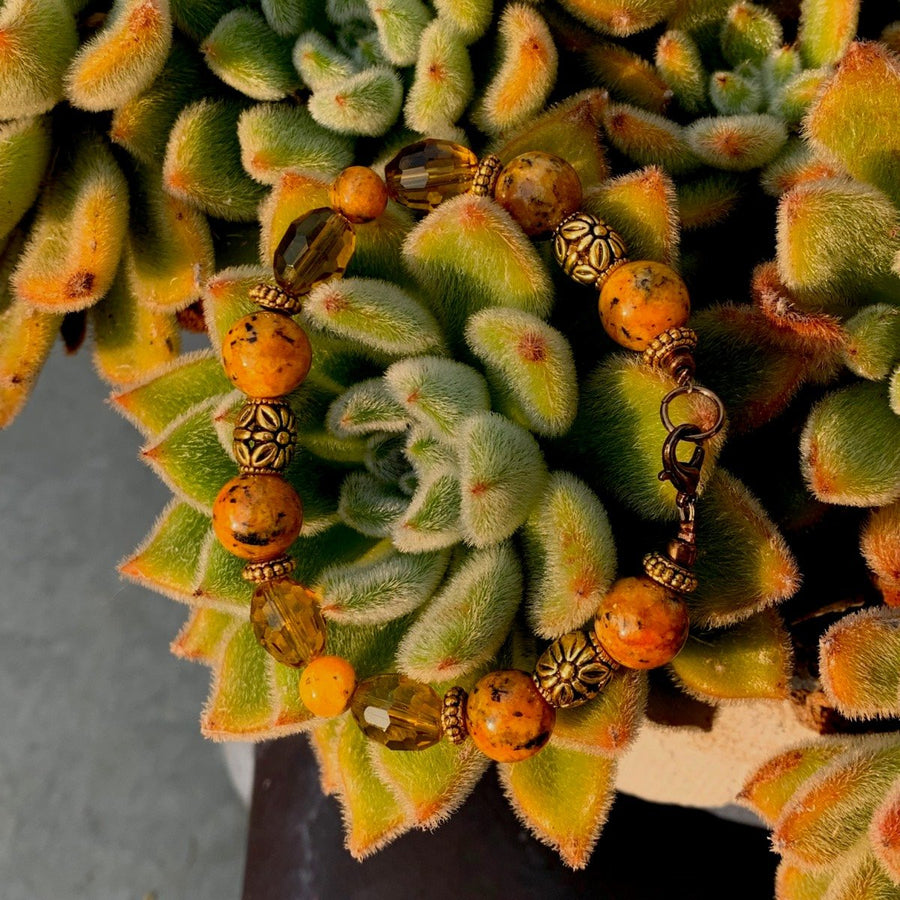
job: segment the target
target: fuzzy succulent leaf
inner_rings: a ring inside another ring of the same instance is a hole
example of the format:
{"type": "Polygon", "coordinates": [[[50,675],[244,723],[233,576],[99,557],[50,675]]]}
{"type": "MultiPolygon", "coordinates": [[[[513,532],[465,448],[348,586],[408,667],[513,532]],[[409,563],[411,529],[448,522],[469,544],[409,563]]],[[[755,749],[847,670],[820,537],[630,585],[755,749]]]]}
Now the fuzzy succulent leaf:
{"type": "Polygon", "coordinates": [[[705,175],[677,186],[677,206],[681,229],[688,230],[707,227],[717,224],[727,218],[739,205],[742,195],[743,185],[738,176],[720,172],[705,175]]]}
{"type": "Polygon", "coordinates": [[[732,171],[746,171],[764,166],[776,157],[787,141],[787,132],[782,122],[773,116],[761,114],[712,117],[698,119],[686,129],[687,140],[693,153],[706,164],[716,168],[732,171]]]}
{"type": "Polygon", "coordinates": [[[719,627],[740,621],[793,595],[800,585],[800,574],[794,558],[780,533],[759,502],[738,479],[720,468],[713,474],[699,506],[698,544],[701,549],[696,566],[699,588],[687,597],[692,621],[703,627],[719,627]]]}
{"type": "Polygon", "coordinates": [[[382,51],[387,61],[396,66],[409,66],[416,62],[423,32],[431,19],[431,13],[421,0],[366,0],[369,13],[376,26],[382,51]]]}
{"type": "Polygon", "coordinates": [[[65,312],[85,308],[94,304],[109,290],[118,269],[128,215],[128,189],[123,175],[106,145],[96,138],[86,136],[77,144],[72,157],[45,189],[28,241],[12,277],[15,295],[43,310],[65,312]]]}
{"type": "Polygon", "coordinates": [[[856,32],[860,4],[860,0],[801,0],[801,20],[798,38],[800,53],[806,67],[816,67],[834,64],[841,58],[856,32]]]}
{"type": "Polygon", "coordinates": [[[315,11],[315,5],[304,0],[262,0],[261,5],[262,10],[268,24],[276,33],[284,37],[295,36],[305,28],[315,11]]]}
{"type": "Polygon", "coordinates": [[[895,784],[873,816],[869,836],[876,858],[895,886],[900,884],[900,784],[895,784]]]}
{"type": "Polygon", "coordinates": [[[900,282],[890,269],[900,246],[900,229],[897,210],[883,193],[860,183],[841,179],[827,179],[799,185],[782,197],[778,213],[778,235],[777,258],[779,274],[788,288],[811,295],[837,293],[844,302],[864,298],[871,302],[873,291],[895,301],[900,295],[900,282]]]}
{"type": "Polygon", "coordinates": [[[472,43],[482,36],[490,24],[493,10],[493,0],[435,0],[434,6],[440,18],[454,28],[463,38],[468,43],[472,43]]]}
{"type": "Polygon", "coordinates": [[[448,466],[433,470],[419,480],[415,493],[396,525],[392,534],[392,541],[399,550],[409,553],[417,553],[453,546],[461,541],[463,535],[460,524],[461,488],[459,476],[455,469],[448,466]]]}
{"type": "Polygon", "coordinates": [[[699,162],[688,141],[683,127],[662,116],[625,104],[609,104],[603,115],[603,124],[608,140],[620,152],[639,165],[658,165],[674,176],[687,172],[697,167],[699,162]]]}
{"type": "Polygon", "coordinates": [[[548,25],[534,7],[519,2],[507,6],[501,15],[498,25],[501,61],[497,70],[484,92],[475,114],[476,121],[487,134],[495,135],[522,125],[542,108],[556,79],[557,67],[557,52],[548,25]]]}
{"type": "Polygon", "coordinates": [[[884,383],[862,382],[829,394],[813,406],[801,437],[801,461],[806,482],[815,496],[825,502],[853,506],[878,506],[888,504],[900,497],[900,419],[888,406],[887,387],[884,383]]]}
{"type": "Polygon", "coordinates": [[[588,47],[585,54],[586,64],[599,83],[608,89],[614,97],[656,113],[663,113],[672,97],[672,90],[654,66],[645,58],[616,44],[601,42],[588,47]]]}
{"type": "Polygon", "coordinates": [[[404,110],[406,124],[415,131],[425,134],[457,121],[472,98],[474,90],[472,66],[464,39],[454,27],[439,17],[432,21],[422,33],[413,82],[407,94],[404,110]]]}
{"type": "Polygon", "coordinates": [[[723,23],[720,35],[721,50],[727,62],[734,67],[746,61],[759,64],[773,51],[783,43],[782,28],[777,16],[771,11],[763,6],[741,0],[730,7],[723,23]]]}
{"type": "Polygon", "coordinates": [[[465,800],[491,762],[469,741],[459,747],[445,740],[427,749],[413,753],[396,753],[374,742],[369,742],[369,752],[375,770],[397,799],[409,811],[414,827],[429,830],[435,828],[449,817],[465,800]]]}
{"type": "Polygon", "coordinates": [[[451,338],[461,333],[470,314],[488,306],[513,307],[543,318],[549,311],[553,297],[550,281],[545,266],[520,228],[501,207],[488,198],[463,194],[442,204],[411,231],[403,247],[404,260],[435,305],[435,313],[451,338]]]}
{"type": "Polygon", "coordinates": [[[900,502],[871,512],[863,528],[861,536],[861,549],[866,562],[875,576],[876,583],[888,605],[894,607],[900,606],[900,502]]]}
{"type": "Polygon", "coordinates": [[[757,77],[746,75],[739,70],[714,72],[710,77],[709,94],[711,102],[719,113],[726,116],[751,114],[759,111],[763,102],[762,86],[757,77]]]}
{"type": "Polygon", "coordinates": [[[366,136],[379,136],[388,131],[399,115],[403,98],[403,90],[398,77],[391,69],[378,66],[366,69],[348,77],[334,80],[330,79],[319,85],[309,98],[308,107],[313,118],[321,125],[339,134],[366,136]]]}
{"type": "Polygon", "coordinates": [[[327,426],[335,435],[344,436],[366,434],[374,432],[400,432],[406,429],[408,422],[406,410],[393,396],[383,378],[375,378],[356,383],[343,394],[335,400],[328,411],[327,426]]]}
{"type": "Polygon", "coordinates": [[[264,184],[276,184],[284,171],[298,169],[319,174],[328,179],[353,162],[352,147],[349,139],[332,133],[316,123],[306,109],[278,104],[257,104],[243,111],[239,119],[237,128],[243,166],[252,177],[264,184]]]}
{"type": "Polygon", "coordinates": [[[585,198],[584,208],[615,225],[615,229],[624,238],[631,258],[656,260],[671,265],[677,264],[680,234],[677,198],[673,182],[659,167],[650,166],[608,180],[585,198]]]}
{"type": "Polygon", "coordinates": [[[134,382],[177,358],[180,347],[180,330],[174,314],[160,310],[142,301],[132,289],[124,269],[120,269],[119,274],[105,297],[90,310],[95,342],[94,357],[96,368],[102,377],[114,385],[120,386],[134,382]]]}
{"type": "Polygon", "coordinates": [[[497,412],[473,413],[461,423],[457,435],[461,488],[461,521],[465,542],[477,547],[485,547],[506,539],[524,523],[540,495],[547,477],[544,460],[539,446],[531,434],[497,412]]]}
{"type": "Polygon", "coordinates": [[[355,66],[349,58],[334,47],[324,36],[314,31],[308,31],[298,37],[293,49],[292,56],[293,62],[303,81],[313,92],[329,81],[347,78],[355,71],[355,66]]]}
{"type": "MultiPolygon", "coordinates": [[[[659,418],[659,402],[675,385],[674,381],[628,356],[617,354],[603,362],[587,380],[576,424],[578,440],[588,453],[598,482],[622,502],[645,517],[656,519],[675,518],[675,492],[669,483],[658,480],[660,466],[659,449],[665,439],[666,431],[659,418]]],[[[672,403],[672,420],[697,422],[703,429],[713,424],[711,408],[695,398],[683,394],[672,403]]],[[[706,458],[700,485],[702,491],[711,474],[725,435],[721,432],[706,444],[706,458]]]]}
{"type": "Polygon", "coordinates": [[[449,577],[405,635],[397,654],[397,664],[405,674],[424,681],[447,681],[467,674],[492,658],[504,641],[522,597],[523,578],[520,561],[511,544],[507,542],[473,551],[449,577]]]}
{"type": "Polygon", "coordinates": [[[275,32],[257,11],[240,7],[223,16],[201,46],[207,65],[225,83],[244,94],[258,100],[279,100],[291,94],[301,86],[292,59],[293,41],[275,32]]]}
{"type": "Polygon", "coordinates": [[[618,37],[624,37],[652,27],[664,19],[677,5],[675,0],[564,0],[563,4],[566,9],[594,29],[618,37]]]}
{"type": "Polygon", "coordinates": [[[577,409],[577,378],[570,346],[562,334],[538,318],[520,310],[491,308],[470,316],[466,329],[466,339],[471,349],[484,364],[493,390],[495,403],[514,421],[544,436],[558,436],[566,432],[574,420],[577,409]]]}
{"type": "Polygon", "coordinates": [[[164,66],[172,43],[172,23],[168,0],[115,0],[102,29],[81,47],[72,61],[66,76],[66,94],[75,106],[92,111],[112,109],[133,98],[150,86],[164,66]]]}
{"type": "Polygon", "coordinates": [[[529,579],[527,612],[530,626],[539,637],[553,639],[581,626],[592,617],[616,575],[616,551],[612,533],[605,509],[590,489],[576,477],[566,472],[554,472],[549,477],[543,495],[539,498],[523,529],[523,535],[529,579]]]}
{"type": "Polygon", "coordinates": [[[257,208],[265,192],[263,187],[249,176],[241,164],[241,153],[237,133],[237,124],[241,111],[239,106],[229,101],[202,100],[190,105],[183,110],[172,128],[166,150],[163,178],[167,190],[208,214],[231,221],[251,221],[256,218],[257,208]]]}
{"type": "Polygon", "coordinates": [[[39,115],[50,110],[63,98],[65,72],[78,47],[78,37],[74,17],[64,0],[7,0],[0,11],[0,32],[3,36],[3,52],[0,58],[0,107],[3,111],[3,117],[13,119],[39,115]]]}
{"type": "Polygon", "coordinates": [[[805,122],[805,132],[812,146],[822,155],[857,179],[873,185],[888,194],[896,204],[900,199],[900,178],[895,161],[900,145],[900,66],[895,56],[876,42],[852,44],[833,76],[812,107],[805,122]]]}
{"type": "Polygon", "coordinates": [[[0,124],[0,242],[4,241],[36,199],[50,159],[52,146],[50,123],[46,118],[24,118],[0,124]]]}
{"type": "Polygon", "coordinates": [[[699,633],[693,629],[686,644],[669,666],[679,685],[691,695],[704,700],[711,699],[715,702],[750,699],[781,700],[788,696],[793,663],[789,636],[779,616],[774,611],[765,611],[738,624],[720,631],[699,633]]]}
{"type": "Polygon", "coordinates": [[[324,615],[331,620],[352,624],[379,624],[396,619],[419,608],[430,599],[443,577],[449,558],[449,551],[409,554],[399,553],[390,546],[390,542],[382,542],[351,563],[326,568],[318,577],[318,586],[324,615]]]}
{"type": "Polygon", "coordinates": [[[829,628],[820,641],[820,666],[822,681],[829,698],[844,715],[854,718],[869,718],[881,716],[896,716],[900,711],[900,614],[895,610],[875,607],[846,616],[829,628]]]}
{"type": "Polygon", "coordinates": [[[823,84],[828,80],[830,73],[828,69],[823,68],[803,71],[778,90],[770,103],[769,111],[785,120],[788,125],[795,126],[799,124],[816,99],[823,84]]]}
{"type": "Polygon", "coordinates": [[[193,610],[184,625],[170,645],[171,652],[179,658],[202,663],[211,666],[215,665],[221,657],[229,634],[229,630],[234,624],[234,617],[227,613],[212,609],[201,608],[193,610]]]}
{"type": "Polygon", "coordinates": [[[177,28],[196,42],[202,41],[213,29],[218,21],[226,14],[237,7],[243,5],[241,0],[170,0],[173,20],[177,28]]]}
{"type": "Polygon", "coordinates": [[[884,869],[879,859],[870,852],[862,852],[859,856],[855,857],[850,864],[837,870],[829,886],[825,896],[826,900],[889,900],[893,900],[897,895],[897,885],[884,869]]]}
{"type": "Polygon", "coordinates": [[[684,31],[673,29],[665,32],[659,39],[655,53],[655,65],[681,106],[688,112],[699,112],[706,102],[707,76],[699,49],[690,34],[684,31]]]}
{"type": "Polygon", "coordinates": [[[775,889],[777,900],[823,900],[833,879],[834,872],[829,869],[822,871],[810,871],[791,864],[783,860],[776,871],[775,889]]]}
{"type": "Polygon", "coordinates": [[[583,753],[557,746],[551,743],[539,753],[518,763],[501,765],[499,769],[503,788],[521,822],[541,841],[556,850],[567,865],[575,870],[585,868],[607,817],[614,795],[615,763],[608,757],[583,753]],[[558,803],[561,796],[578,797],[578,803],[558,803]]]}
{"type": "Polygon", "coordinates": [[[896,735],[871,737],[857,742],[853,750],[834,759],[801,787],[786,806],[776,824],[773,836],[773,847],[787,859],[800,866],[820,868],[833,863],[841,856],[852,850],[860,839],[864,837],[874,812],[892,783],[900,774],[900,752],[896,735]]]}
{"type": "Polygon", "coordinates": [[[795,46],[786,44],[771,51],[761,64],[760,71],[761,80],[767,97],[771,99],[780,89],[800,73],[802,66],[799,52],[795,46]]]}
{"type": "Polygon", "coordinates": [[[900,308],[884,304],[868,305],[846,322],[845,327],[848,337],[847,343],[843,350],[845,364],[857,375],[870,380],[882,380],[887,378],[896,362],[900,361],[900,308]]]}
{"type": "Polygon", "coordinates": [[[312,324],[332,335],[352,342],[381,357],[392,359],[442,351],[443,339],[438,324],[426,307],[402,289],[391,283],[374,279],[350,278],[328,282],[314,288],[306,298],[304,304],[304,316],[312,324]]]}
{"type": "Polygon", "coordinates": [[[790,138],[780,154],[764,168],[761,174],[761,185],[768,194],[778,197],[788,192],[801,183],[834,178],[842,173],[810,148],[808,143],[795,138],[790,138]]]}
{"type": "Polygon", "coordinates": [[[367,472],[353,472],[342,481],[338,511],[341,518],[347,525],[370,537],[384,537],[389,535],[394,525],[407,508],[408,498],[392,486],[367,472]]]}

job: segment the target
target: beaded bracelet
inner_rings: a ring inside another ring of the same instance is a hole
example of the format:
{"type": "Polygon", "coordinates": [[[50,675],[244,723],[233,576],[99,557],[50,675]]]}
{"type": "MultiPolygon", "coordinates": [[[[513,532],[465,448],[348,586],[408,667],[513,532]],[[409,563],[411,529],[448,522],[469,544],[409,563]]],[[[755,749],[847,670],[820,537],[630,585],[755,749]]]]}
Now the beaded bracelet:
{"type": "Polygon", "coordinates": [[[579,210],[583,192],[576,170],[560,157],[537,151],[521,154],[504,167],[495,155],[478,160],[470,150],[446,140],[426,139],[402,149],[386,167],[384,181],[371,169],[355,165],[342,171],[331,188],[332,207],[314,210],[291,224],[274,253],[275,285],[259,283],[250,294],[262,309],[237,321],[223,341],[223,364],[230,380],[248,396],[233,431],[233,447],[241,472],[223,487],[214,504],[213,527],[225,548],[247,561],[243,577],[256,584],[249,614],[258,641],[280,663],[303,670],[298,683],[301,700],[315,717],[337,716],[349,708],[364,734],[395,750],[427,749],[443,738],[458,744],[469,736],[486,756],[502,762],[520,761],[538,752],[550,739],[558,708],[576,707],[598,695],[618,668],[651,669],[672,661],[688,638],[689,618],[684,596],[698,587],[692,568],[696,559],[695,506],[706,441],[724,424],[724,408],[718,396],[693,382],[696,333],[686,327],[691,304],[683,281],[669,266],[653,261],[628,261],[623,238],[594,215],[579,210]],[[280,473],[290,460],[296,440],[296,419],[284,396],[303,383],[313,355],[306,333],[291,317],[301,309],[302,299],[315,285],[343,274],[356,247],[353,225],[378,218],[390,198],[412,209],[431,210],[448,198],[468,192],[495,198],[531,237],[552,236],[554,257],[571,279],[598,289],[600,318],[606,331],[619,345],[642,352],[645,363],[673,375],[679,385],[662,399],[660,414],[668,435],[663,446],[661,479],[671,481],[677,492],[679,531],[664,551],[645,555],[642,575],[618,579],[602,601],[591,627],[568,633],[548,644],[531,674],[516,669],[493,671],[479,680],[469,694],[457,685],[440,697],[432,687],[397,673],[377,675],[358,682],[350,662],[325,654],[326,628],[315,593],[289,577],[296,565],[285,552],[299,535],[302,523],[302,501],[280,473]],[[691,422],[673,424],[669,410],[675,397],[696,391],[707,397],[715,409],[715,423],[706,430],[691,422]],[[684,443],[694,447],[687,462],[677,452],[684,443]]]}

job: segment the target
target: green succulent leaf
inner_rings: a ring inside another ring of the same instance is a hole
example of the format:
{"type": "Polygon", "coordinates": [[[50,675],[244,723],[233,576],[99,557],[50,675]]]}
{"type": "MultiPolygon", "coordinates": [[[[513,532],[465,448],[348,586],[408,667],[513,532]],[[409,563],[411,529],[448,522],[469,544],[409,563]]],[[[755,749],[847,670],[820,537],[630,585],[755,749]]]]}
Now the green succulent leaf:
{"type": "Polygon", "coordinates": [[[366,0],[370,15],[376,26],[382,51],[389,62],[397,66],[409,66],[416,62],[422,34],[432,17],[427,7],[419,0],[366,0]]]}
{"type": "Polygon", "coordinates": [[[46,118],[24,118],[0,124],[0,199],[0,242],[5,240],[37,198],[43,178],[49,162],[52,148],[50,123],[46,118]]]}
{"type": "MultiPolygon", "coordinates": [[[[575,16],[597,31],[619,37],[627,36],[652,27],[674,12],[676,7],[674,0],[564,0],[563,6],[575,16]]],[[[705,5],[710,6],[709,0],[701,0],[705,5]]]]}
{"type": "Polygon", "coordinates": [[[761,5],[741,1],[731,6],[723,23],[720,36],[721,50],[728,63],[733,66],[737,66],[746,61],[759,64],[763,62],[769,54],[783,43],[782,28],[777,16],[770,10],[761,5]]]}
{"type": "Polygon", "coordinates": [[[599,42],[588,46],[585,55],[586,65],[599,83],[609,90],[615,98],[657,113],[663,113],[672,97],[672,90],[654,66],[642,56],[614,43],[599,42]]]}
{"type": "Polygon", "coordinates": [[[690,34],[684,31],[673,29],[666,32],[660,37],[656,47],[655,56],[656,67],[682,107],[689,112],[700,112],[706,101],[706,91],[708,80],[699,49],[690,34]]]}
{"type": "Polygon", "coordinates": [[[263,13],[269,26],[278,34],[285,37],[296,36],[308,25],[316,10],[315,5],[304,0],[260,0],[263,13]]]}
{"type": "Polygon", "coordinates": [[[773,116],[761,114],[712,117],[697,120],[687,128],[687,139],[693,153],[705,163],[716,168],[732,171],[745,171],[761,167],[772,161],[782,149],[787,140],[787,133],[783,123],[773,116]]]}
{"type": "Polygon", "coordinates": [[[770,112],[782,118],[790,125],[798,125],[804,117],[816,99],[823,84],[831,77],[828,69],[823,68],[803,71],[789,81],[775,94],[770,105],[770,112]]]}
{"type": "Polygon", "coordinates": [[[493,5],[492,0],[435,0],[434,5],[439,17],[453,27],[463,38],[468,43],[472,43],[482,36],[491,22],[492,10],[493,5]]]}
{"type": "Polygon", "coordinates": [[[804,63],[808,68],[834,64],[841,58],[856,32],[860,4],[858,0],[801,0],[801,19],[799,33],[799,49],[804,63]]]}
{"type": "Polygon", "coordinates": [[[242,5],[241,0],[170,0],[173,20],[176,26],[184,33],[198,43],[208,35],[223,16],[232,10],[242,5]]]}
{"type": "Polygon", "coordinates": [[[395,488],[367,472],[353,472],[342,481],[338,511],[341,518],[347,525],[370,537],[385,537],[390,534],[395,524],[406,510],[409,499],[395,488]]]}
{"type": "Polygon", "coordinates": [[[329,410],[326,421],[329,429],[338,436],[348,436],[366,434],[380,431],[397,432],[404,431],[408,424],[406,409],[395,399],[382,377],[358,382],[334,401],[329,410]]]}
{"type": "Polygon", "coordinates": [[[411,501],[398,520],[391,535],[393,544],[403,552],[415,553],[451,547],[460,542],[463,536],[460,522],[461,488],[459,476],[455,469],[450,466],[434,469],[419,480],[411,501]]]}
{"type": "Polygon", "coordinates": [[[900,308],[884,304],[874,304],[865,307],[848,321],[845,326],[849,341],[843,349],[844,361],[848,368],[859,376],[872,380],[882,380],[887,378],[895,364],[900,360],[900,308]]]}
{"type": "Polygon", "coordinates": [[[683,127],[662,116],[625,104],[609,104],[603,115],[603,125],[608,139],[614,147],[638,165],[658,165],[674,176],[696,169],[699,162],[687,139],[686,131],[683,127]]]}
{"type": "Polygon", "coordinates": [[[314,92],[330,81],[345,79],[354,73],[355,67],[352,61],[337,49],[322,35],[314,31],[308,31],[298,37],[293,49],[292,55],[294,66],[301,76],[303,81],[314,92]]]}
{"type": "Polygon", "coordinates": [[[860,544],[863,555],[870,569],[875,576],[876,584],[883,594],[886,604],[896,607],[900,598],[900,502],[871,512],[863,527],[860,544]]]}
{"type": "Polygon", "coordinates": [[[232,615],[217,610],[200,608],[192,610],[184,625],[170,646],[172,653],[179,658],[203,663],[210,666],[216,665],[223,655],[230,630],[236,623],[232,615]]]}
{"type": "Polygon", "coordinates": [[[388,131],[399,115],[403,98],[402,86],[396,74],[390,69],[383,67],[373,67],[344,78],[327,80],[319,84],[309,99],[308,108],[313,118],[321,125],[339,134],[366,136],[379,136],[388,131]]]}
{"type": "Polygon", "coordinates": [[[763,103],[763,90],[756,71],[748,76],[739,69],[734,71],[716,71],[710,76],[709,94],[712,104],[720,114],[725,116],[753,114],[759,111],[763,103]]]}

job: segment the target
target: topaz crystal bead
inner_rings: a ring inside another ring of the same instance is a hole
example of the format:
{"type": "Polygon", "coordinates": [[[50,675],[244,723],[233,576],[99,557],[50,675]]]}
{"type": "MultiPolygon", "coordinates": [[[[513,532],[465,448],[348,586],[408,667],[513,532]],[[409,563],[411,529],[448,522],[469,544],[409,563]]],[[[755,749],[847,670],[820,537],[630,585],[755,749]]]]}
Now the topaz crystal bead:
{"type": "Polygon", "coordinates": [[[408,207],[421,210],[432,210],[445,200],[471,190],[478,167],[478,159],[470,150],[453,142],[437,139],[426,139],[409,145],[400,151],[385,167],[385,179],[391,198],[408,207]]]}
{"type": "Polygon", "coordinates": [[[354,252],[356,239],[354,230],[347,218],[329,208],[319,208],[293,221],[286,231],[275,251],[273,266],[276,280],[282,289],[295,296],[304,295],[318,284],[343,274],[354,252]]]}
{"type": "Polygon", "coordinates": [[[282,578],[260,584],[254,592],[251,603],[250,620],[257,639],[264,649],[279,662],[290,667],[301,668],[321,654],[325,646],[326,631],[324,621],[313,593],[301,584],[286,578],[282,578]]]}
{"type": "Polygon", "coordinates": [[[359,683],[352,699],[351,710],[357,723],[366,736],[393,750],[421,750],[432,746],[440,740],[442,731],[441,727],[442,699],[430,686],[399,674],[390,673],[369,678],[359,683]]]}

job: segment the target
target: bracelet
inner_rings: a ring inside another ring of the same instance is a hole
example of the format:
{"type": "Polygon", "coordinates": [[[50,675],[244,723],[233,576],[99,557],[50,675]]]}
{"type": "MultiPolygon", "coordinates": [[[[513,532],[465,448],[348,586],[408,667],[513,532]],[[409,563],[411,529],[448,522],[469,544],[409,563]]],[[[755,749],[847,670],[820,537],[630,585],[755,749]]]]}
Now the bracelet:
{"type": "Polygon", "coordinates": [[[245,561],[244,578],[256,584],[249,613],[257,640],[280,663],[300,670],[299,698],[314,716],[331,717],[349,709],[365,735],[395,750],[426,749],[444,738],[458,744],[470,737],[482,753],[502,763],[527,759],[545,746],[553,730],[557,709],[578,706],[599,695],[618,668],[653,669],[672,661],[688,638],[689,616],[684,596],[697,588],[695,510],[706,442],[723,428],[726,410],[715,393],[694,383],[696,333],[686,326],[691,306],[685,284],[672,268],[651,260],[629,261],[622,236],[597,217],[580,209],[583,189],[575,169],[562,158],[538,151],[521,154],[505,166],[492,154],[479,161],[469,149],[446,140],[426,139],[405,147],[386,165],[384,181],[370,168],[354,165],[340,172],[331,189],[331,207],[316,209],[291,224],[274,253],[275,285],[260,282],[249,294],[261,309],[235,322],[222,343],[223,364],[230,381],[247,396],[233,430],[233,449],[241,471],[222,488],[213,507],[213,530],[224,547],[245,561]],[[667,432],[659,477],[675,486],[680,527],[664,551],[652,551],[643,558],[643,575],[618,579],[602,600],[591,626],[562,635],[547,646],[531,673],[515,669],[492,671],[481,678],[469,693],[455,685],[441,697],[431,686],[394,672],[360,680],[348,660],[326,654],[326,627],[315,593],[291,578],[296,563],[285,553],[301,532],[302,500],[280,474],[291,458],[297,437],[295,416],[284,397],[305,381],[313,354],[306,332],[292,318],[313,286],[343,274],[355,249],[354,225],[378,218],[390,198],[412,209],[428,211],[450,198],[468,192],[494,198],[531,237],[552,237],[554,258],[575,282],[597,288],[600,319],[608,335],[623,347],[641,352],[644,363],[673,375],[678,385],[661,400],[660,415],[667,432]],[[672,420],[671,404],[679,395],[696,392],[707,399],[715,413],[709,428],[672,420]],[[687,461],[679,450],[686,442],[692,450],[687,461]]]}

